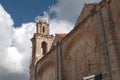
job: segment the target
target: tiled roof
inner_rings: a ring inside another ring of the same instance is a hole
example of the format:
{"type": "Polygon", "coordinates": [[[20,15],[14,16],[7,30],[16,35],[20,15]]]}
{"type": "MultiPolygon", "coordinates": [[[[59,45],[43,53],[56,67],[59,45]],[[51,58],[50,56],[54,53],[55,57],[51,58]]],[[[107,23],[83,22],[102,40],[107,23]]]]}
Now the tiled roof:
{"type": "Polygon", "coordinates": [[[57,36],[64,37],[68,34],[62,33],[58,34],[55,35],[57,36]]]}

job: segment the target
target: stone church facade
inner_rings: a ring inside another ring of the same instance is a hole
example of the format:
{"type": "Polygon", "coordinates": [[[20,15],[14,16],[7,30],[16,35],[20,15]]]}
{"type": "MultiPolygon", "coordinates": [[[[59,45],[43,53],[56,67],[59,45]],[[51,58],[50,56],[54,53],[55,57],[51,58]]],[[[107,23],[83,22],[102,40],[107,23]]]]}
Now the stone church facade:
{"type": "Polygon", "coordinates": [[[41,20],[37,23],[36,28],[37,28],[36,32],[31,40],[33,45],[32,50],[32,60],[30,68],[30,80],[120,80],[120,0],[103,0],[99,3],[91,3],[85,4],[73,30],[69,33],[67,35],[63,34],[58,34],[57,33],[55,37],[49,34],[49,25],[45,20],[41,20]]]}

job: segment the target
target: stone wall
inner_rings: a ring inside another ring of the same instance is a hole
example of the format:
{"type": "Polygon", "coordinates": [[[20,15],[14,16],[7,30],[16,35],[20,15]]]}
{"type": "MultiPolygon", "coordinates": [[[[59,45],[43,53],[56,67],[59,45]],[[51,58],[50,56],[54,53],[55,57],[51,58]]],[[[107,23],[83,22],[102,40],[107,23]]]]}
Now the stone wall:
{"type": "Polygon", "coordinates": [[[57,64],[56,57],[57,59],[56,54],[56,49],[54,48],[52,49],[38,61],[36,65],[37,65],[36,70],[36,80],[56,80],[56,78],[57,72],[56,74],[57,70],[57,64]]]}
{"type": "MultiPolygon", "coordinates": [[[[120,6],[118,5],[119,1],[118,0],[110,2],[103,0],[98,4],[94,6],[94,7],[84,19],[77,25],[76,26],[66,37],[66,38],[62,40],[62,69],[63,73],[62,74],[63,76],[62,80],[79,80],[83,77],[88,76],[93,74],[97,74],[102,73],[103,77],[103,80],[119,80],[120,77],[118,76],[120,75],[119,71],[120,65],[119,67],[119,62],[120,58],[119,54],[120,49],[119,44],[119,31],[120,19],[119,21],[120,13],[120,9],[119,11],[120,6]]],[[[86,13],[88,13],[87,11],[86,13]]]]}

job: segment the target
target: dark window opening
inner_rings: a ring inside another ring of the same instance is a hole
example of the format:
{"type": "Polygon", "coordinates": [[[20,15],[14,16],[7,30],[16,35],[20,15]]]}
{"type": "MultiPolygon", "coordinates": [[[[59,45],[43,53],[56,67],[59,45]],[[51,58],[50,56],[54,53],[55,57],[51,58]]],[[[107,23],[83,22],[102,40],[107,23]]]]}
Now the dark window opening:
{"type": "Polygon", "coordinates": [[[45,27],[43,25],[43,33],[45,33],[45,27]]]}
{"type": "Polygon", "coordinates": [[[44,42],[42,42],[42,51],[43,55],[47,53],[47,44],[44,40],[44,42]]]}

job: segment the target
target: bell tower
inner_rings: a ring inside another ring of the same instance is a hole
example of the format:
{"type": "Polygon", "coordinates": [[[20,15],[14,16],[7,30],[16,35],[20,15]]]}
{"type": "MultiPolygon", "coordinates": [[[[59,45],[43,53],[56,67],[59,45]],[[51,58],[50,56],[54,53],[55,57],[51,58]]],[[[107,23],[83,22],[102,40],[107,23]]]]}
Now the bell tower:
{"type": "Polygon", "coordinates": [[[53,35],[50,35],[49,32],[49,24],[45,21],[47,20],[42,19],[38,21],[36,25],[36,32],[31,40],[32,40],[32,55],[34,59],[32,59],[36,62],[37,61],[49,51],[51,47],[53,39],[53,35]]]}
{"type": "Polygon", "coordinates": [[[36,33],[34,33],[34,35],[32,39],[31,38],[32,44],[32,60],[30,68],[30,78],[31,76],[30,80],[35,80],[35,75],[34,77],[35,73],[35,68],[37,61],[39,61],[41,57],[44,57],[42,56],[46,55],[46,53],[50,50],[53,40],[54,36],[49,34],[49,24],[45,21],[47,20],[42,19],[38,21],[36,25],[36,33]]]}

